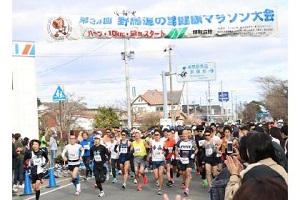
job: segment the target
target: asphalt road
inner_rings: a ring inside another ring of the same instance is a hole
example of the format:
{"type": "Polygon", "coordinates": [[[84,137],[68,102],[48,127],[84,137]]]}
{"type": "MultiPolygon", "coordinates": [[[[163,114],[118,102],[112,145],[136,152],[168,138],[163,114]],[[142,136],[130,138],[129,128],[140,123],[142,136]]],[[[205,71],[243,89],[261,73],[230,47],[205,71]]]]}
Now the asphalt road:
{"type": "MultiPolygon", "coordinates": [[[[42,186],[40,199],[43,200],[66,200],[83,199],[87,200],[94,199],[117,200],[117,199],[124,200],[145,200],[143,199],[161,200],[163,199],[162,195],[158,195],[153,173],[147,173],[148,181],[147,185],[143,185],[143,191],[136,191],[137,185],[133,183],[134,178],[130,177],[125,190],[121,189],[122,182],[123,178],[122,175],[117,175],[118,183],[111,183],[112,177],[110,175],[110,180],[105,182],[103,186],[106,196],[104,197],[98,197],[99,191],[98,189],[94,189],[94,178],[91,178],[85,181],[81,178],[80,182],[81,184],[81,190],[80,196],[75,196],[75,189],[73,185],[68,177],[58,178],[55,179],[57,187],[49,187],[49,179],[45,179],[45,181],[42,186]]],[[[207,193],[207,188],[203,187],[201,178],[194,173],[193,175],[192,183],[190,187],[190,193],[187,199],[192,200],[210,200],[208,191],[207,193]]],[[[180,189],[182,178],[183,177],[175,178],[175,182],[174,186],[170,188],[165,185],[165,183],[162,191],[168,195],[171,200],[175,200],[176,194],[181,194],[179,195],[184,196],[184,190],[180,189]]],[[[19,195],[12,198],[14,200],[24,200],[35,199],[35,195],[34,190],[30,196],[25,193],[27,195],[22,196],[24,193],[24,189],[19,189],[19,195]]],[[[164,180],[166,182],[166,175],[164,180]]]]}

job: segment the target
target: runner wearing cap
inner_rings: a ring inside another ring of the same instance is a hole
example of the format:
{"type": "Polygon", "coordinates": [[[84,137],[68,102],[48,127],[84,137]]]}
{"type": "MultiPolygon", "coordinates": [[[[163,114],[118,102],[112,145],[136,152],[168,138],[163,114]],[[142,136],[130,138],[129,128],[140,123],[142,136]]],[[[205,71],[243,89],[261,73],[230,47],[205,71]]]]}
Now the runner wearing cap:
{"type": "Polygon", "coordinates": [[[98,188],[100,192],[98,195],[100,197],[104,197],[105,195],[102,185],[102,183],[104,183],[106,179],[107,173],[107,169],[105,165],[106,162],[108,157],[109,157],[109,152],[107,148],[103,145],[100,142],[101,137],[97,135],[95,135],[94,138],[94,145],[91,147],[90,152],[90,160],[94,162],[94,166],[93,169],[96,183],[98,188]]]}

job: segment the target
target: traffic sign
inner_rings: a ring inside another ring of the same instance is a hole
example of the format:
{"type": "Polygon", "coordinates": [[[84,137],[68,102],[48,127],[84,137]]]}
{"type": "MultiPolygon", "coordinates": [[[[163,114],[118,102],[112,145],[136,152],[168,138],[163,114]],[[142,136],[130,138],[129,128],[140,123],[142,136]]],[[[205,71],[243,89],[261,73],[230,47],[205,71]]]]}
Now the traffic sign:
{"type": "Polygon", "coordinates": [[[261,112],[256,114],[257,118],[261,118],[265,115],[263,114],[265,113],[261,112]]]}
{"type": "Polygon", "coordinates": [[[66,96],[64,92],[60,86],[58,86],[53,96],[53,101],[66,101],[66,96]]]}
{"type": "Polygon", "coordinates": [[[218,92],[218,99],[220,102],[225,101],[229,101],[229,92],[218,92]]]}
{"type": "Polygon", "coordinates": [[[177,82],[181,82],[198,81],[208,81],[215,80],[216,78],[216,66],[214,62],[205,62],[207,63],[193,64],[188,64],[178,65],[177,68],[177,82]]]}

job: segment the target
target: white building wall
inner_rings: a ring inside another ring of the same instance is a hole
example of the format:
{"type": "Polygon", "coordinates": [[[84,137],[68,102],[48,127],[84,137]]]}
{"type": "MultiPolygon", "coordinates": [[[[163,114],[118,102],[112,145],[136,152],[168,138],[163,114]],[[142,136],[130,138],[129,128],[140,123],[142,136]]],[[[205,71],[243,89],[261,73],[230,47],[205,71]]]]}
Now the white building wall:
{"type": "Polygon", "coordinates": [[[35,46],[34,42],[17,42],[13,42],[12,49],[13,47],[12,56],[13,54],[12,65],[13,86],[12,91],[13,95],[12,108],[12,129],[13,133],[20,133],[24,139],[24,137],[27,137],[30,139],[39,139],[38,124],[37,94],[36,72],[35,53],[35,46]]]}

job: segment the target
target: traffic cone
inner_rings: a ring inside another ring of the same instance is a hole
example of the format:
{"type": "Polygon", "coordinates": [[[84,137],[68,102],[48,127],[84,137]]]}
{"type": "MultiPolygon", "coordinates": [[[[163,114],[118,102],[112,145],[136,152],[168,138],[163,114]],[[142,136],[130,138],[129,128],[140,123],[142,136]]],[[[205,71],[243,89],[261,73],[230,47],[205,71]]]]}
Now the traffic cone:
{"type": "Polygon", "coordinates": [[[29,174],[27,169],[25,172],[25,182],[24,191],[22,195],[19,196],[29,195],[32,195],[32,190],[29,174]]]}
{"type": "Polygon", "coordinates": [[[47,188],[58,187],[58,185],[56,183],[54,172],[52,167],[50,168],[49,169],[49,186],[47,186],[47,188]]]}

